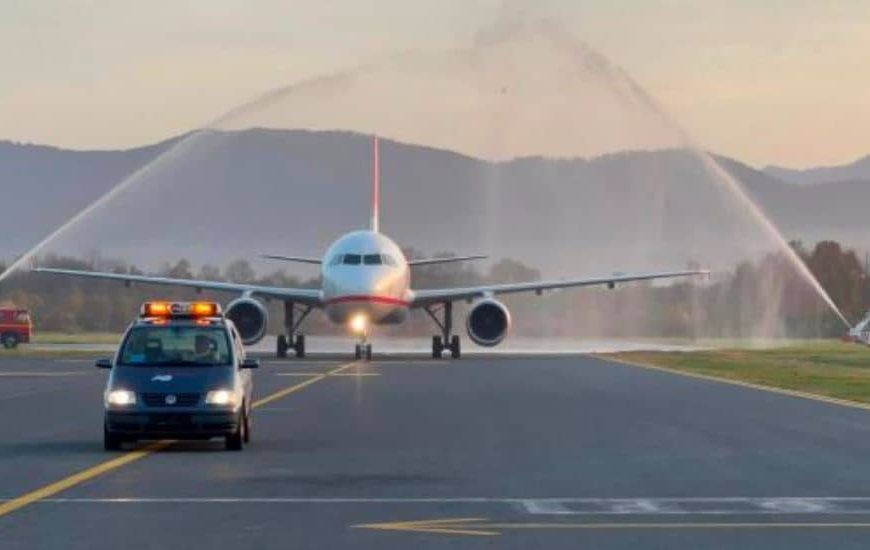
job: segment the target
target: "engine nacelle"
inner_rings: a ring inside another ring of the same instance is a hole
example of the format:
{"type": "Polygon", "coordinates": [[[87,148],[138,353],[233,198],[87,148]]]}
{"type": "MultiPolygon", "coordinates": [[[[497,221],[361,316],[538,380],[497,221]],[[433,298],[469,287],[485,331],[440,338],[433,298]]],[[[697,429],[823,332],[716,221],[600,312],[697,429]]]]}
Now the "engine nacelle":
{"type": "Polygon", "coordinates": [[[491,347],[497,345],[503,341],[511,327],[511,316],[505,305],[495,300],[488,299],[480,302],[473,306],[466,319],[467,332],[472,341],[481,346],[491,347]]]}
{"type": "Polygon", "coordinates": [[[266,332],[268,323],[268,311],[262,303],[256,300],[249,298],[240,298],[233,301],[227,306],[225,314],[235,325],[242,340],[245,345],[253,345],[260,341],[264,336],[266,332]]]}

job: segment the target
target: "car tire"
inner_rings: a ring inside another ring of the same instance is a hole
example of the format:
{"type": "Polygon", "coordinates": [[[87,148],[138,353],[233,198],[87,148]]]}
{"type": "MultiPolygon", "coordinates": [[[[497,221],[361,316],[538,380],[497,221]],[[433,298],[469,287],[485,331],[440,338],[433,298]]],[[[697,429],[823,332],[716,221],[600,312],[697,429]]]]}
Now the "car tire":
{"type": "Polygon", "coordinates": [[[111,433],[108,429],[104,424],[104,450],[109,451],[116,451],[121,450],[123,440],[119,435],[111,433]]]}
{"type": "Polygon", "coordinates": [[[16,348],[19,342],[18,336],[14,333],[7,333],[2,336],[2,343],[4,348],[8,349],[12,349],[16,348]]]}
{"type": "Polygon", "coordinates": [[[250,415],[246,413],[244,417],[244,421],[245,427],[243,440],[244,444],[249,444],[251,439],[251,422],[250,415]]]}
{"type": "Polygon", "coordinates": [[[226,450],[235,451],[240,451],[243,449],[245,436],[245,432],[247,421],[247,416],[243,408],[236,431],[229,435],[225,436],[225,446],[226,450]]]}

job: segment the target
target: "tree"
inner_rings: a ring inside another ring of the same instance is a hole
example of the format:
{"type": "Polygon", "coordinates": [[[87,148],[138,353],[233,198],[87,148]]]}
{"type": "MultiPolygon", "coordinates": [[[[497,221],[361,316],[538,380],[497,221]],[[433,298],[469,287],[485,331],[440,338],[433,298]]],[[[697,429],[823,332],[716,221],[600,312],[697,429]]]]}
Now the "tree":
{"type": "Polygon", "coordinates": [[[227,280],[236,283],[250,283],[254,280],[256,275],[254,271],[247,260],[239,259],[230,263],[225,270],[225,276],[227,280]]]}
{"type": "Polygon", "coordinates": [[[192,279],[193,277],[192,268],[190,262],[185,259],[181,259],[173,266],[166,266],[163,270],[163,275],[170,278],[183,279],[192,279]]]}

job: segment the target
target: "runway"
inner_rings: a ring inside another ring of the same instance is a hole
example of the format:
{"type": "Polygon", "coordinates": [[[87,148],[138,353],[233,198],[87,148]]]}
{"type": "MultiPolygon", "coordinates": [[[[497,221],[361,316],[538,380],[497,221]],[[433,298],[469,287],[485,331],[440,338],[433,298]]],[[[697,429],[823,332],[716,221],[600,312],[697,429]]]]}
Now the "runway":
{"type": "Polygon", "coordinates": [[[472,357],[458,361],[432,361],[416,355],[357,363],[326,356],[298,362],[266,359],[256,375],[257,400],[252,444],[240,453],[225,452],[220,442],[167,444],[158,449],[143,444],[126,453],[104,453],[101,438],[102,389],[106,374],[83,359],[16,359],[0,356],[0,540],[3,548],[386,548],[706,548],[865,548],[870,540],[870,411],[615,363],[591,356],[472,357]]]}

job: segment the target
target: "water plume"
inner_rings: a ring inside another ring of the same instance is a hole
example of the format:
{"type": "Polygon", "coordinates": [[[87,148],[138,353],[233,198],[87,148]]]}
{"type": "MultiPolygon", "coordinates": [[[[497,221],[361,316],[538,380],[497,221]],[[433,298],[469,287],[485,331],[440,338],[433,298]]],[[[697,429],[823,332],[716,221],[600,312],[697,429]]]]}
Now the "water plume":
{"type": "Polygon", "coordinates": [[[522,312],[519,331],[540,336],[733,337],[761,339],[793,335],[788,304],[808,291],[846,323],[835,304],[734,175],[694,143],[684,130],[624,71],[550,20],[499,25],[479,33],[471,44],[445,52],[410,52],[380,62],[275,90],[227,113],[124,181],[33,248],[13,265],[15,269],[42,251],[99,251],[147,266],[173,258],[222,264],[229,258],[253,258],[262,253],[320,254],[329,242],[344,231],[366,226],[368,197],[368,134],[382,135],[383,230],[407,246],[431,252],[486,253],[496,258],[511,257],[539,268],[546,278],[679,268],[691,263],[734,277],[664,289],[640,285],[612,295],[590,289],[547,298],[519,297],[511,303],[522,312]],[[753,284],[743,283],[748,266],[756,265],[753,284]]]}

